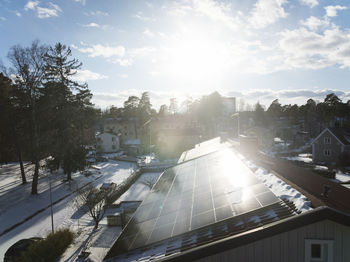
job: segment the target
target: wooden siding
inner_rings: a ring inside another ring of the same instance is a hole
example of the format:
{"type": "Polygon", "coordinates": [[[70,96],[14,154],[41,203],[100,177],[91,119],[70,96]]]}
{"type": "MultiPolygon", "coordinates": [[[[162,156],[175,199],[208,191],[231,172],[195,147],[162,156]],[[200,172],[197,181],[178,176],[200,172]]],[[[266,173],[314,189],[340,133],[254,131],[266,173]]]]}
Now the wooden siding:
{"type": "Polygon", "coordinates": [[[304,260],[305,239],[315,239],[334,240],[333,253],[333,262],[350,262],[350,228],[328,220],[326,220],[286,232],[239,247],[223,252],[197,260],[197,262],[230,262],[243,262],[303,262],[304,260]]]}
{"type": "Polygon", "coordinates": [[[335,163],[339,161],[339,156],[342,151],[342,145],[336,137],[331,133],[328,130],[323,134],[314,142],[313,147],[313,161],[316,162],[325,162],[331,164],[329,163],[335,162],[335,163]],[[325,144],[324,140],[326,136],[327,137],[331,138],[331,143],[329,144],[325,144]],[[325,156],[324,154],[324,150],[327,149],[331,151],[331,155],[329,156],[325,156]]]}

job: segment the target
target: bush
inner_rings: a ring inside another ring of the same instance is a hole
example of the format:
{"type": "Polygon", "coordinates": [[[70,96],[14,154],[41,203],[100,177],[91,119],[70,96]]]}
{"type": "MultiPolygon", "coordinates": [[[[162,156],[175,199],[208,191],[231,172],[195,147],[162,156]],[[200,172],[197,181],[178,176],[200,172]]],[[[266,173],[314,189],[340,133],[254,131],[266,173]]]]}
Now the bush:
{"type": "Polygon", "coordinates": [[[68,229],[61,229],[54,233],[50,233],[45,239],[37,241],[30,246],[26,251],[22,252],[21,256],[19,261],[24,262],[43,262],[56,261],[64,252],[68,246],[72,243],[74,236],[73,232],[68,229]]]}

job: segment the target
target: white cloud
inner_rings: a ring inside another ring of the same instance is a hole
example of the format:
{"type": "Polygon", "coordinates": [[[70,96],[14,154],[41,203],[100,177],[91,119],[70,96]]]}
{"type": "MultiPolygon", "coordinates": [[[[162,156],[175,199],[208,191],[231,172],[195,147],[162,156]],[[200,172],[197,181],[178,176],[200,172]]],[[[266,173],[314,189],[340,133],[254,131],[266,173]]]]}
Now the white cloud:
{"type": "Polygon", "coordinates": [[[138,19],[142,21],[155,21],[156,19],[152,17],[145,16],[142,12],[139,12],[131,16],[138,19]]]}
{"type": "MultiPolygon", "coordinates": [[[[97,45],[92,45],[91,47],[81,48],[76,48],[77,49],[81,52],[83,53],[87,53],[89,57],[96,57],[101,56],[105,58],[107,58],[115,56],[123,57],[125,54],[125,47],[121,46],[110,46],[106,45],[106,46],[99,44],[95,44],[97,45]]],[[[72,46],[74,49],[76,46],[74,46],[74,48],[73,45],[72,46]]]]}
{"type": "Polygon", "coordinates": [[[337,6],[328,6],[324,7],[326,11],[326,16],[331,17],[336,17],[337,15],[337,11],[340,10],[345,10],[348,8],[345,6],[335,5],[337,6]]]}
{"type": "Polygon", "coordinates": [[[88,13],[87,12],[83,13],[87,16],[98,16],[96,17],[101,16],[109,16],[109,13],[98,10],[96,11],[92,11],[88,13]]]}
{"type": "Polygon", "coordinates": [[[343,31],[336,27],[332,27],[334,28],[328,29],[321,33],[310,31],[305,28],[301,28],[294,30],[287,30],[282,33],[282,37],[280,41],[280,47],[284,53],[285,59],[285,63],[292,68],[301,68],[318,69],[333,66],[338,66],[341,68],[350,68],[350,31],[343,31]]]}
{"type": "Polygon", "coordinates": [[[78,81],[85,82],[89,80],[97,80],[109,78],[107,76],[97,73],[93,72],[89,70],[78,70],[76,74],[73,77],[74,80],[78,81]]]}
{"type": "Polygon", "coordinates": [[[313,31],[317,30],[321,27],[325,27],[329,25],[329,20],[327,18],[323,19],[320,19],[316,17],[312,16],[305,21],[301,21],[301,24],[307,27],[311,30],[313,31]]]}
{"type": "Polygon", "coordinates": [[[82,26],[87,27],[93,27],[98,28],[101,26],[99,24],[92,22],[90,23],[82,26]]]}
{"type": "Polygon", "coordinates": [[[37,17],[41,19],[45,18],[56,17],[58,16],[59,12],[62,12],[61,8],[57,5],[50,2],[47,3],[47,7],[43,7],[39,6],[39,1],[28,1],[24,8],[26,11],[31,10],[36,11],[37,15],[37,17]]]}
{"type": "Polygon", "coordinates": [[[74,1],[82,4],[83,5],[87,4],[86,3],[86,0],[74,0],[74,1]]]}
{"type": "Polygon", "coordinates": [[[318,5],[319,4],[318,0],[300,0],[300,2],[301,4],[310,6],[312,8],[318,5]]]}
{"type": "Polygon", "coordinates": [[[253,27],[258,28],[263,28],[270,25],[275,23],[276,22],[281,18],[285,18],[288,14],[284,11],[283,5],[287,3],[287,0],[258,0],[258,1],[254,6],[253,10],[252,11],[250,20],[253,27]]]}
{"type": "Polygon", "coordinates": [[[1,22],[2,21],[5,21],[7,19],[4,17],[0,17],[1,22]]]}
{"type": "Polygon", "coordinates": [[[22,16],[20,12],[19,11],[15,11],[15,15],[18,17],[21,17],[22,16]]]}
{"type": "Polygon", "coordinates": [[[26,11],[30,9],[31,10],[36,10],[34,9],[38,6],[39,2],[40,1],[28,1],[24,7],[24,8],[26,11]]]}
{"type": "Polygon", "coordinates": [[[169,8],[168,13],[171,15],[181,17],[186,15],[191,16],[201,16],[209,18],[211,21],[220,23],[232,29],[237,29],[240,24],[240,19],[236,16],[233,15],[233,11],[231,6],[232,5],[212,0],[190,0],[185,2],[174,2],[172,6],[169,8]]]}
{"type": "Polygon", "coordinates": [[[143,35],[144,35],[151,38],[154,37],[154,33],[147,28],[143,31],[143,35]]]}
{"type": "Polygon", "coordinates": [[[119,74],[118,76],[121,78],[127,78],[129,76],[126,74],[119,74]]]}
{"type": "Polygon", "coordinates": [[[251,104],[255,104],[258,100],[262,104],[266,106],[267,109],[273,100],[278,99],[282,105],[287,104],[296,104],[301,105],[306,103],[308,99],[312,99],[316,101],[323,101],[326,96],[331,93],[335,93],[338,97],[344,101],[344,102],[348,100],[350,96],[350,92],[346,92],[336,89],[321,89],[317,87],[311,87],[307,89],[295,89],[289,88],[277,90],[265,89],[254,89],[241,92],[227,92],[226,95],[231,96],[242,98],[247,102],[251,104]]]}
{"type": "Polygon", "coordinates": [[[123,58],[125,59],[119,58],[112,60],[112,62],[120,65],[121,66],[128,67],[126,66],[131,66],[133,63],[133,59],[129,58],[123,58]]]}

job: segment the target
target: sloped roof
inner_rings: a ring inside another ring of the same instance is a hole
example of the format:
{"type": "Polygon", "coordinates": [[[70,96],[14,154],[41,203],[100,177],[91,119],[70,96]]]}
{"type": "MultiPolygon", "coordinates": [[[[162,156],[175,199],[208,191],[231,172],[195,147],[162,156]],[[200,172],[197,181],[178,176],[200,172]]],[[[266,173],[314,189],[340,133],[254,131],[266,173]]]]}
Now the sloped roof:
{"type": "Polygon", "coordinates": [[[350,145],[350,130],[349,130],[345,128],[329,128],[330,131],[345,145],[350,145]]]}
{"type": "Polygon", "coordinates": [[[167,256],[205,245],[211,242],[226,238],[296,214],[291,208],[275,196],[265,185],[260,182],[246,165],[240,160],[232,149],[227,147],[191,160],[183,162],[172,168],[166,170],[158,180],[148,196],[142,203],[105,258],[109,261],[125,261],[138,260],[146,261],[167,256]]]}
{"type": "Polygon", "coordinates": [[[344,145],[350,145],[350,130],[346,128],[334,127],[332,128],[327,128],[322,131],[313,141],[312,143],[313,143],[320,138],[322,134],[328,130],[328,131],[332,134],[344,145]]]}

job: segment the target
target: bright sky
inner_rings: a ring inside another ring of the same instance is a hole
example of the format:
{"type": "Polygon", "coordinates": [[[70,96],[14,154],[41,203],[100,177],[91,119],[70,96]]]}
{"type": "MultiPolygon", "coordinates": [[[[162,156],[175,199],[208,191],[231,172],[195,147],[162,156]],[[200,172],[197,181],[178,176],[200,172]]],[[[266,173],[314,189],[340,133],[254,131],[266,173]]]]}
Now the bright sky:
{"type": "Polygon", "coordinates": [[[0,0],[0,57],[5,65],[7,61],[6,56],[10,47],[17,44],[28,46],[35,38],[46,44],[54,44],[59,41],[71,46],[74,56],[84,63],[78,78],[87,82],[94,95],[93,102],[97,105],[103,107],[113,104],[119,106],[130,95],[139,95],[144,91],[150,91],[151,101],[156,108],[163,103],[169,104],[169,97],[177,96],[179,101],[188,96],[195,97],[217,90],[223,95],[242,97],[249,103],[260,102],[268,106],[274,98],[279,98],[281,103],[305,103],[308,98],[323,100],[326,94],[334,91],[344,102],[350,99],[350,2],[345,0],[294,0],[223,1],[207,0],[151,1],[123,0],[56,0],[46,1],[0,0]]]}

